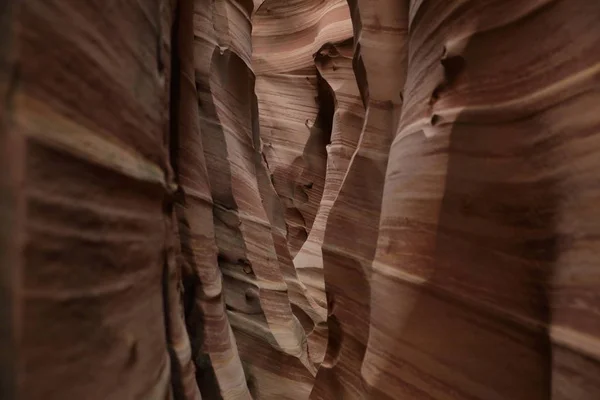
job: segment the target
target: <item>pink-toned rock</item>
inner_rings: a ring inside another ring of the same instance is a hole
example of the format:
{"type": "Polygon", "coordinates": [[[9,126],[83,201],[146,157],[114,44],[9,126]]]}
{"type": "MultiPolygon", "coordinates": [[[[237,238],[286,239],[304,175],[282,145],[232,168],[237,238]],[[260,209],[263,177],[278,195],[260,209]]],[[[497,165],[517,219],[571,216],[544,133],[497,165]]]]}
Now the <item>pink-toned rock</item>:
{"type": "Polygon", "coordinates": [[[179,79],[179,100],[177,104],[179,112],[178,138],[175,142],[172,150],[173,156],[177,161],[175,171],[180,187],[176,211],[178,216],[181,252],[182,276],[187,323],[192,341],[193,358],[198,370],[196,377],[205,398],[215,397],[219,393],[223,399],[248,399],[249,394],[235,340],[226,313],[223,291],[222,275],[217,262],[217,251],[213,221],[213,204],[201,137],[196,81],[190,78],[195,75],[194,28],[194,1],[180,1],[178,33],[178,63],[181,69],[179,79]]]}
{"type": "MultiPolygon", "coordinates": [[[[229,320],[234,330],[251,392],[261,393],[268,389],[273,357],[285,359],[303,373],[304,377],[296,375],[290,376],[283,370],[273,371],[293,382],[298,379],[308,381],[316,374],[316,369],[309,359],[305,332],[300,322],[292,312],[287,284],[278,256],[285,257],[275,246],[283,244],[272,233],[270,220],[264,205],[265,189],[261,192],[258,181],[264,185],[268,174],[264,168],[259,146],[256,96],[254,94],[254,75],[250,65],[251,47],[250,32],[252,4],[230,1],[196,8],[196,16],[207,22],[198,24],[196,55],[196,75],[200,109],[202,137],[214,207],[215,234],[219,255],[219,266],[224,277],[224,288],[229,320]],[[256,345],[262,346],[264,354],[273,355],[262,361],[256,345]]],[[[288,389],[289,395],[294,393],[294,387],[288,389]]]]}
{"type": "Polygon", "coordinates": [[[600,282],[598,274],[600,145],[600,3],[588,0],[347,0],[200,0],[108,1],[6,0],[0,3],[0,330],[0,398],[10,400],[66,399],[117,400],[284,400],[391,399],[440,400],[596,400],[600,398],[600,282]]]}
{"type": "Polygon", "coordinates": [[[353,36],[347,5],[344,0],[298,0],[285,2],[266,0],[261,5],[253,19],[254,28],[252,33],[253,55],[253,67],[257,76],[256,88],[259,104],[259,115],[263,152],[273,175],[274,186],[284,205],[291,253],[294,257],[308,236],[316,216],[324,189],[327,154],[325,148],[330,139],[331,112],[327,112],[328,104],[318,97],[319,84],[313,56],[325,43],[342,41],[353,36]]]}
{"type": "MultiPolygon", "coordinates": [[[[328,45],[322,48],[317,56],[316,63],[323,85],[328,86],[323,89],[331,91],[335,105],[335,110],[332,117],[331,140],[327,146],[328,160],[324,191],[315,221],[307,239],[294,259],[294,265],[301,280],[309,288],[309,292],[321,307],[327,307],[321,250],[328,216],[334,201],[337,195],[351,158],[356,148],[361,129],[364,116],[364,110],[352,68],[352,41],[347,41],[339,45],[328,45]]],[[[317,362],[322,362],[325,348],[321,351],[311,351],[311,357],[317,362]]],[[[318,324],[316,328],[323,331],[324,325],[318,324]]],[[[318,335],[314,341],[314,347],[318,346],[318,335]]]]}
{"type": "Polygon", "coordinates": [[[408,3],[395,1],[367,2],[360,1],[350,5],[358,39],[355,45],[354,68],[362,97],[366,106],[365,119],[357,149],[353,156],[329,215],[323,246],[323,257],[329,312],[328,323],[330,334],[326,358],[318,374],[311,399],[331,399],[340,396],[351,399],[371,398],[371,387],[362,375],[361,368],[371,324],[369,311],[371,263],[374,256],[377,239],[379,216],[388,154],[401,104],[401,96],[406,68],[406,44],[408,3]],[[377,23],[383,29],[376,29],[377,23]]]}
{"type": "MultiPolygon", "coordinates": [[[[166,203],[172,184],[168,171],[170,47],[173,10],[168,2],[121,1],[118,7],[103,1],[71,2],[51,1],[5,2],[0,7],[0,69],[4,78],[10,76],[10,85],[2,84],[2,162],[8,163],[7,178],[3,178],[2,199],[8,198],[9,216],[3,215],[2,251],[2,271],[0,326],[12,328],[12,360],[7,364],[2,350],[0,373],[0,397],[8,399],[164,399],[171,395],[171,363],[168,351],[165,319],[171,319],[171,309],[164,308],[166,282],[164,275],[167,254],[173,235],[166,203]],[[11,287],[9,315],[4,294],[7,287],[11,287]]],[[[169,338],[185,344],[185,330],[169,338]]]]}
{"type": "Polygon", "coordinates": [[[404,92],[405,102],[394,142],[391,147],[382,207],[380,232],[371,284],[371,330],[362,372],[368,383],[378,388],[378,398],[453,399],[568,399],[592,399],[600,395],[600,387],[591,374],[599,369],[597,348],[598,320],[593,324],[590,312],[599,304],[590,279],[593,273],[585,259],[600,227],[590,205],[600,197],[594,186],[600,163],[593,155],[600,117],[588,111],[597,98],[599,56],[593,49],[600,43],[600,30],[589,31],[600,10],[584,1],[534,2],[511,1],[471,2],[467,7],[443,1],[411,2],[408,75],[404,92]],[[575,373],[575,365],[587,367],[575,373]]]}

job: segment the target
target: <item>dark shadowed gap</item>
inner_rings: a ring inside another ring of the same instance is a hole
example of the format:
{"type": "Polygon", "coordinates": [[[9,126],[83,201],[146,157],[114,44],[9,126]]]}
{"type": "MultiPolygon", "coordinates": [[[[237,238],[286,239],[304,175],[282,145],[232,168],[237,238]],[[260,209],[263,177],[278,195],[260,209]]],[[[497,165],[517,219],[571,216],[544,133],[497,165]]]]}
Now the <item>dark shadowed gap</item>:
{"type": "MultiPolygon", "coordinates": [[[[293,190],[293,197],[300,219],[304,222],[305,232],[299,231],[296,232],[298,238],[307,237],[315,220],[306,220],[302,214],[303,205],[309,201],[311,193],[316,189],[314,182],[316,177],[322,177],[323,187],[319,188],[322,197],[326,173],[327,161],[327,152],[326,147],[330,142],[333,119],[333,115],[335,110],[335,100],[332,92],[327,84],[314,67],[317,78],[317,98],[318,111],[313,125],[309,127],[310,132],[309,137],[303,149],[302,157],[294,162],[294,164],[302,163],[301,173],[294,185],[293,190]]],[[[293,217],[296,212],[292,210],[286,210],[286,215],[293,217]]],[[[313,200],[319,205],[321,198],[313,200]]]]}
{"type": "MultiPolygon", "coordinates": [[[[185,400],[185,390],[183,386],[183,377],[181,367],[175,350],[172,336],[171,315],[172,305],[170,304],[169,285],[171,285],[171,268],[178,268],[176,257],[171,248],[175,227],[168,223],[167,228],[167,247],[162,275],[164,318],[167,342],[167,348],[171,361],[171,383],[175,400],[185,400]]],[[[170,166],[176,172],[179,146],[179,117],[180,95],[180,75],[179,42],[178,38],[180,25],[179,21],[180,7],[179,2],[175,9],[170,41],[172,46],[170,72],[169,124],[168,147],[170,166]]],[[[174,205],[172,196],[167,196],[164,205],[165,218],[168,222],[173,222],[174,205]]],[[[159,71],[161,67],[159,52],[159,71]]]]}
{"type": "Polygon", "coordinates": [[[19,286],[18,273],[21,264],[19,258],[20,248],[19,244],[21,220],[22,216],[19,195],[19,177],[23,155],[21,151],[20,141],[11,125],[14,95],[18,86],[18,67],[16,62],[14,45],[15,33],[16,2],[12,0],[2,0],[0,4],[0,51],[0,168],[3,172],[0,178],[0,399],[12,400],[17,397],[18,365],[17,336],[18,328],[18,290],[19,286]]]}

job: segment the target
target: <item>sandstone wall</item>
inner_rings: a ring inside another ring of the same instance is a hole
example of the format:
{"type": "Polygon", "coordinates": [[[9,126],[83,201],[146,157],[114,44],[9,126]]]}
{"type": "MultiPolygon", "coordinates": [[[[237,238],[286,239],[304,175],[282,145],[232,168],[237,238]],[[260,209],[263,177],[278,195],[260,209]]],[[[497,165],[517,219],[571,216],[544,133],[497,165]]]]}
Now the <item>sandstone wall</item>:
{"type": "Polygon", "coordinates": [[[0,190],[0,399],[71,399],[234,399],[597,400],[600,396],[600,283],[597,263],[600,232],[600,156],[600,4],[587,0],[253,0],[192,0],[110,1],[6,0],[0,6],[0,190]]]}

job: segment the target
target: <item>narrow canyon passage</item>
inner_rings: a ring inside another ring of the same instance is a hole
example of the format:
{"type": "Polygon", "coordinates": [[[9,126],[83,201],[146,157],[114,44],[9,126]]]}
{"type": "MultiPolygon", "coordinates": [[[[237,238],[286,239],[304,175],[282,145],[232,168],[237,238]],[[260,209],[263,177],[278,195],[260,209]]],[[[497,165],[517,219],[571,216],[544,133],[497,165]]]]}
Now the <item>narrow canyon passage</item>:
{"type": "Polygon", "coordinates": [[[600,2],[587,0],[4,0],[0,5],[0,219],[0,400],[49,400],[600,400],[600,74],[600,2]]]}

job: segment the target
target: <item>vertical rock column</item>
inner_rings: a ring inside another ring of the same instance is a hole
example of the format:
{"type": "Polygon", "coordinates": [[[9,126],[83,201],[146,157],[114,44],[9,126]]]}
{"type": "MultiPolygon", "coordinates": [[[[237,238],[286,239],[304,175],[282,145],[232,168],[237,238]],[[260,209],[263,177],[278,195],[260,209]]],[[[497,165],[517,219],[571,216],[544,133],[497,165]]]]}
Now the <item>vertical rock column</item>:
{"type": "Polygon", "coordinates": [[[170,393],[170,366],[165,329],[163,294],[163,274],[166,260],[169,217],[165,212],[169,194],[166,138],[168,134],[168,65],[170,42],[171,2],[161,1],[120,1],[117,6],[105,1],[67,2],[57,0],[21,1],[12,21],[12,41],[18,49],[7,95],[10,112],[9,141],[17,169],[9,169],[9,176],[19,173],[19,202],[18,264],[14,321],[18,321],[18,364],[14,369],[17,399],[166,399],[170,393]]]}
{"type": "Polygon", "coordinates": [[[401,92],[404,85],[407,51],[406,45],[408,5],[404,0],[349,2],[355,31],[354,71],[366,109],[365,119],[357,149],[353,156],[329,215],[323,243],[323,261],[328,304],[329,340],[325,360],[319,371],[310,399],[328,399],[337,398],[360,399],[370,396],[370,389],[361,376],[361,367],[369,334],[370,271],[377,241],[380,208],[389,147],[394,135],[396,122],[401,104],[401,92]]]}
{"type": "Polygon", "coordinates": [[[172,156],[179,189],[176,206],[181,253],[182,275],[186,313],[186,320],[192,343],[192,354],[197,370],[197,382],[205,398],[247,399],[249,395],[241,362],[237,349],[237,345],[227,318],[224,299],[222,278],[217,261],[217,249],[214,236],[213,205],[202,144],[195,76],[194,59],[194,0],[180,0],[176,51],[179,74],[173,84],[179,88],[172,92],[173,101],[172,126],[177,135],[172,142],[172,156]]]}
{"type": "Polygon", "coordinates": [[[17,70],[17,54],[18,35],[15,28],[17,21],[17,1],[9,0],[0,3],[0,35],[3,39],[0,43],[0,168],[3,172],[0,176],[0,348],[0,396],[9,399],[16,398],[18,386],[18,359],[20,351],[17,345],[19,339],[20,323],[21,270],[23,263],[22,253],[23,247],[23,235],[25,228],[23,189],[22,185],[24,174],[23,164],[25,160],[24,145],[24,137],[14,128],[13,117],[15,92],[13,79],[17,70]]]}
{"type": "Polygon", "coordinates": [[[165,77],[165,84],[170,94],[164,98],[163,108],[169,112],[169,118],[165,123],[164,145],[168,150],[168,165],[166,176],[170,194],[163,208],[167,214],[167,226],[165,270],[163,274],[163,297],[168,350],[171,356],[171,380],[174,400],[200,400],[201,396],[196,380],[191,348],[185,321],[184,307],[182,294],[183,290],[182,279],[181,246],[175,198],[177,190],[179,154],[178,147],[184,129],[180,129],[181,123],[185,124],[185,107],[180,106],[187,100],[179,94],[187,91],[181,87],[183,70],[190,64],[185,58],[192,48],[190,44],[192,39],[185,38],[192,33],[193,22],[192,5],[190,0],[171,1],[169,5],[163,12],[160,26],[163,36],[172,39],[161,44],[161,48],[168,57],[162,60],[168,73],[165,77]]]}
{"type": "MultiPolygon", "coordinates": [[[[266,0],[261,5],[253,19],[253,66],[257,75],[256,91],[259,103],[259,112],[263,155],[272,175],[272,181],[284,207],[289,248],[292,256],[296,256],[313,227],[324,189],[327,158],[326,147],[330,140],[333,106],[331,93],[325,88],[314,64],[314,55],[325,43],[342,41],[351,37],[351,26],[347,4],[339,0],[304,0],[285,2],[266,0]]],[[[299,269],[295,262],[296,274],[300,279],[300,287],[307,300],[294,304],[295,313],[302,321],[309,339],[309,347],[312,362],[318,363],[322,361],[326,344],[326,306],[322,269],[299,269]],[[311,318],[312,323],[306,319],[307,314],[311,318]]]]}
{"type": "Polygon", "coordinates": [[[263,152],[273,175],[274,186],[285,208],[285,216],[288,229],[288,240],[292,256],[296,255],[311,230],[321,199],[325,182],[326,156],[325,146],[329,143],[331,112],[319,105],[317,72],[312,57],[324,43],[345,40],[351,36],[351,28],[347,6],[343,0],[306,0],[282,1],[266,0],[260,6],[253,19],[253,66],[257,76],[256,88],[259,104],[259,112],[263,152]]]}
{"type": "MultiPolygon", "coordinates": [[[[337,196],[359,138],[364,118],[364,109],[352,67],[353,40],[351,39],[341,43],[325,45],[317,54],[315,62],[320,75],[319,82],[323,86],[321,90],[330,92],[335,109],[332,119],[331,142],[327,146],[327,170],[323,195],[315,221],[309,235],[294,260],[294,264],[303,281],[312,281],[315,288],[322,284],[321,291],[311,291],[318,301],[326,304],[323,276],[323,262],[321,250],[328,216],[334,201],[337,196]]],[[[315,326],[315,332],[308,337],[314,343],[311,349],[311,356],[315,361],[322,362],[325,354],[325,346],[318,350],[318,334],[327,335],[326,322],[315,326]]]]}
{"type": "Polygon", "coordinates": [[[196,1],[196,41],[195,62],[203,146],[214,205],[213,210],[219,265],[224,277],[224,287],[229,319],[233,327],[250,388],[255,396],[292,396],[296,393],[307,392],[316,370],[309,360],[305,334],[299,321],[292,314],[285,281],[280,266],[269,219],[264,207],[257,179],[257,150],[254,143],[258,128],[254,88],[254,75],[250,67],[251,51],[251,13],[254,5],[249,1],[230,1],[218,2],[196,1]]]}
{"type": "Polygon", "coordinates": [[[597,248],[600,226],[597,214],[600,134],[599,97],[600,57],[599,4],[585,1],[472,1],[460,3],[433,1],[411,2],[408,75],[404,95],[405,102],[396,138],[391,147],[382,208],[380,233],[371,286],[371,331],[362,373],[378,399],[594,399],[600,396],[597,258],[590,249],[597,248]]]}

